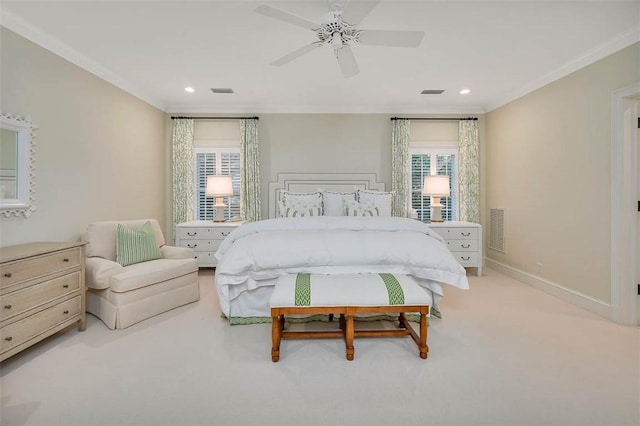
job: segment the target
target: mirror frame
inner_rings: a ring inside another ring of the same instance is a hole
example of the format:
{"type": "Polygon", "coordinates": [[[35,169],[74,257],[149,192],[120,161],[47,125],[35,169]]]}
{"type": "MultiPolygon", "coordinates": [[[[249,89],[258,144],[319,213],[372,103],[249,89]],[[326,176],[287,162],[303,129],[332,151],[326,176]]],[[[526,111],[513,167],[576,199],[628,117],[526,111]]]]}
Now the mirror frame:
{"type": "Polygon", "coordinates": [[[0,113],[0,128],[17,132],[17,151],[16,198],[12,199],[0,199],[0,215],[7,217],[24,215],[27,219],[36,208],[34,201],[34,191],[35,169],[34,163],[35,157],[35,143],[34,126],[29,117],[22,117],[10,114],[0,113]]]}

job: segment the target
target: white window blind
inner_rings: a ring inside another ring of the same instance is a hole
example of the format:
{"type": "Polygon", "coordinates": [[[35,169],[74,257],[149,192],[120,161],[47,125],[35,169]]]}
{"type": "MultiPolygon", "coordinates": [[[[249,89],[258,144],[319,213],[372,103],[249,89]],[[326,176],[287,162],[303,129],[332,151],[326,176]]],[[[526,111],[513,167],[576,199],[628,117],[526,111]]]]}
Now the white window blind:
{"type": "Polygon", "coordinates": [[[431,207],[430,205],[431,197],[422,195],[422,188],[425,176],[430,175],[449,175],[450,197],[441,197],[442,211],[442,216],[445,221],[457,220],[458,216],[458,175],[457,160],[458,154],[456,149],[419,148],[421,149],[411,149],[411,206],[417,213],[419,220],[426,221],[430,221],[431,207]]]}
{"type": "Polygon", "coordinates": [[[217,148],[205,147],[194,147],[196,165],[195,169],[196,206],[195,205],[196,218],[200,220],[214,220],[214,211],[215,197],[206,197],[206,186],[207,176],[214,175],[230,175],[232,178],[234,195],[229,197],[224,197],[224,203],[228,206],[225,210],[225,219],[229,220],[235,216],[240,216],[240,150],[236,147],[223,147],[217,148]]]}

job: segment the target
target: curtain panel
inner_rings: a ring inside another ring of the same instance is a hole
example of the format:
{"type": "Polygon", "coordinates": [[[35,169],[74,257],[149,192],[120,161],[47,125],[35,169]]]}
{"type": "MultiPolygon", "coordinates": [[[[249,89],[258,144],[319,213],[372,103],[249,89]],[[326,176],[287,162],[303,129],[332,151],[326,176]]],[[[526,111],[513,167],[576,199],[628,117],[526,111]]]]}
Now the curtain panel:
{"type": "Polygon", "coordinates": [[[410,189],[409,186],[409,171],[410,157],[409,153],[410,131],[410,120],[406,119],[397,119],[393,121],[392,136],[392,212],[392,216],[407,217],[409,212],[408,205],[410,189]]]}
{"type": "Polygon", "coordinates": [[[194,170],[193,144],[194,134],[194,120],[190,119],[173,119],[172,148],[172,199],[173,203],[172,216],[172,234],[175,242],[175,225],[184,222],[193,220],[194,216],[194,183],[195,179],[194,170]]]}
{"type": "Polygon", "coordinates": [[[460,220],[476,223],[480,223],[479,200],[480,187],[479,172],[479,148],[478,125],[477,120],[461,120],[459,123],[459,185],[460,207],[460,220]]]}
{"type": "Polygon", "coordinates": [[[259,157],[258,119],[240,119],[240,134],[241,140],[240,144],[241,152],[241,179],[240,202],[240,215],[243,220],[252,221],[257,221],[261,219],[261,197],[259,157]]]}

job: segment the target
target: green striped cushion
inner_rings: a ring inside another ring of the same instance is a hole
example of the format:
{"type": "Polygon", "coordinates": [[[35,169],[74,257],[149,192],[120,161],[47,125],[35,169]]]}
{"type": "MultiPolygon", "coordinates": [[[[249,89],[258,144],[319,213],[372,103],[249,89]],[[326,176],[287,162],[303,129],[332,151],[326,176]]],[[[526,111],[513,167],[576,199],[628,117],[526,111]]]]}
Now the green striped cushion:
{"type": "Polygon", "coordinates": [[[123,266],[127,266],[133,264],[161,258],[161,253],[155,238],[155,235],[151,224],[148,220],[136,230],[133,230],[120,224],[117,225],[116,234],[116,261],[123,266]]]}

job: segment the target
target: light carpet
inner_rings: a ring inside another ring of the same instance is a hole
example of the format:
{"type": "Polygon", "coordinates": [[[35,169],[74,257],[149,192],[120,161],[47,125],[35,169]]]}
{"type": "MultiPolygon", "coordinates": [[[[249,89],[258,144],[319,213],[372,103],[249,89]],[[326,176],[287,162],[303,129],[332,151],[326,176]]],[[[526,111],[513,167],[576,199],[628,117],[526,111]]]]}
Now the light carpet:
{"type": "Polygon", "coordinates": [[[342,340],[284,340],[279,363],[270,362],[270,324],[231,326],[220,317],[210,269],[200,271],[201,300],[116,332],[89,314],[87,330],[81,333],[74,328],[58,334],[0,364],[0,424],[5,425],[618,425],[640,425],[640,327],[620,326],[486,268],[484,277],[470,277],[471,291],[447,288],[441,307],[444,319],[432,319],[429,329],[429,359],[421,360],[412,339],[355,339],[355,361],[346,361],[342,340]]]}

